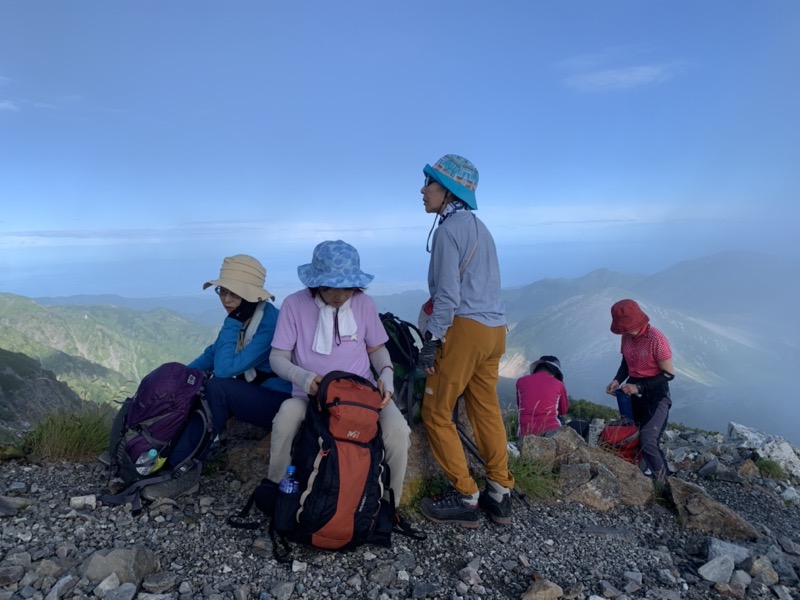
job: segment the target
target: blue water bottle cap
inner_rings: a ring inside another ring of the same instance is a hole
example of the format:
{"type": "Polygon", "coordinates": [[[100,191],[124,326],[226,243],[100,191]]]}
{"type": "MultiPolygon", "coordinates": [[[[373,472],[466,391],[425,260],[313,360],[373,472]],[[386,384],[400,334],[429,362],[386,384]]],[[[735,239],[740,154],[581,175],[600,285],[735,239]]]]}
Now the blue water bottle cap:
{"type": "Polygon", "coordinates": [[[287,467],[287,474],[292,475],[294,474],[296,469],[295,466],[291,465],[287,467]]]}

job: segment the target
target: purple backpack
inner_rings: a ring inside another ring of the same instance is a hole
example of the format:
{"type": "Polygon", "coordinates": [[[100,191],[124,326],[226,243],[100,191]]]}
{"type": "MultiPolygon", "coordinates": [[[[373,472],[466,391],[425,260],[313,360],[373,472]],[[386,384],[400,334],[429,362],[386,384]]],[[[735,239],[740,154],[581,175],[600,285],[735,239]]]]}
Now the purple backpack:
{"type": "Polygon", "coordinates": [[[173,477],[182,473],[194,458],[198,457],[210,441],[210,412],[203,396],[204,375],[202,371],[176,362],[161,365],[143,378],[134,396],[125,401],[119,411],[112,427],[109,452],[111,457],[112,474],[121,478],[128,485],[155,474],[163,467],[174,443],[193,411],[199,412],[205,421],[206,435],[192,454],[180,465],[172,465],[173,477]]]}

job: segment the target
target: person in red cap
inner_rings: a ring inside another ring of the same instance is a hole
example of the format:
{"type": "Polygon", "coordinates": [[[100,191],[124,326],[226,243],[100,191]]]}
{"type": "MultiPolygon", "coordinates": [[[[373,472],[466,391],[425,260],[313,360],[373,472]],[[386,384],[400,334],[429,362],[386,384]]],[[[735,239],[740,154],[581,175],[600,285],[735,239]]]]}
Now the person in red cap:
{"type": "Polygon", "coordinates": [[[669,473],[666,460],[659,444],[660,438],[666,426],[671,402],[669,383],[674,377],[671,348],[665,334],[649,324],[649,318],[634,300],[625,299],[617,302],[611,307],[611,332],[622,336],[621,345],[622,361],[616,375],[606,388],[606,393],[614,396],[618,388],[633,399],[634,419],[640,427],[640,444],[645,463],[657,481],[663,482],[669,473]]]}

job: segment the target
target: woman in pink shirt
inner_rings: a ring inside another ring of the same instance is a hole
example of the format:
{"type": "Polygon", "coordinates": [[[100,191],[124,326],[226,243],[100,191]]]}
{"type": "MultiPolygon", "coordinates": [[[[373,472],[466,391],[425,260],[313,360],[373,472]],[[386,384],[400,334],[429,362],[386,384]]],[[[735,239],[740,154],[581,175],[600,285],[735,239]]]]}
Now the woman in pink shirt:
{"type": "Polygon", "coordinates": [[[530,369],[530,375],[519,378],[516,383],[519,423],[518,438],[528,435],[543,435],[550,431],[561,429],[561,423],[557,417],[567,414],[569,407],[569,403],[566,389],[564,383],[559,360],[554,356],[543,356],[538,360],[532,363],[530,369]]]}
{"type": "Polygon", "coordinates": [[[640,445],[645,462],[657,481],[663,482],[669,473],[665,457],[660,447],[660,438],[666,426],[671,402],[669,383],[674,377],[671,348],[667,339],[662,332],[649,324],[649,318],[634,300],[624,299],[614,304],[611,309],[612,323],[611,332],[622,336],[621,343],[622,362],[614,378],[605,389],[608,394],[614,395],[619,388],[632,399],[634,420],[640,427],[640,445]]]}
{"type": "Polygon", "coordinates": [[[385,345],[388,338],[373,299],[363,291],[374,277],[361,271],[359,254],[354,247],[340,240],[322,242],[314,249],[312,262],[298,267],[298,277],[306,287],[288,296],[283,302],[272,341],[270,364],[275,373],[293,384],[292,397],[282,403],[273,421],[268,479],[276,483],[280,481],[290,463],[292,442],[304,418],[309,395],[315,395],[323,376],[332,371],[347,371],[375,382],[372,371],[378,374],[376,383],[383,395],[380,423],[384,441],[386,461],[390,468],[391,486],[395,492],[395,503],[399,503],[402,493],[410,441],[410,430],[405,418],[393,401],[393,373],[391,360],[385,345]]]}

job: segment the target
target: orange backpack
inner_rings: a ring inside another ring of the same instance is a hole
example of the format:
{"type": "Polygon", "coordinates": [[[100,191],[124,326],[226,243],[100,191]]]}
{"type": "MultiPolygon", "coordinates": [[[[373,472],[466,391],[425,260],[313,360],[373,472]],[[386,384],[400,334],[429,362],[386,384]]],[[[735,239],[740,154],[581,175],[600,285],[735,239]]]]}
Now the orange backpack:
{"type": "Polygon", "coordinates": [[[598,446],[605,450],[614,454],[635,465],[639,464],[641,452],[639,445],[639,428],[633,421],[627,420],[609,422],[602,431],[599,439],[598,446]]]}

